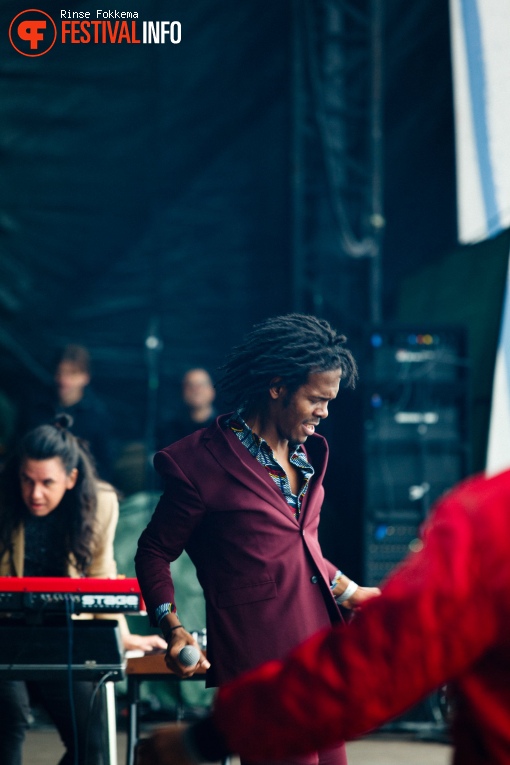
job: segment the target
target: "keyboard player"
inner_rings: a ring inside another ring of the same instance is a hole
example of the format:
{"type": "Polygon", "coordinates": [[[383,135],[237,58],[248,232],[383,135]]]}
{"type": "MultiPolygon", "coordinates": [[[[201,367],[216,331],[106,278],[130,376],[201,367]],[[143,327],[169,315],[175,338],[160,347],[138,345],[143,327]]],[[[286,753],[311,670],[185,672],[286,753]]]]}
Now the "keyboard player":
{"type": "MultiPolygon", "coordinates": [[[[113,550],[114,537],[119,514],[118,499],[113,488],[97,479],[91,458],[84,445],[70,431],[70,418],[64,414],[54,425],[43,425],[31,431],[21,440],[16,453],[7,463],[1,477],[0,498],[0,576],[82,577],[112,578],[117,574],[113,550]]],[[[73,699],[70,698],[67,678],[30,682],[0,679],[0,762],[4,765],[20,765],[24,738],[30,719],[29,698],[37,699],[45,708],[58,730],[66,751],[60,765],[103,765],[104,719],[99,703],[93,703],[94,682],[79,680],[73,681],[73,699]],[[93,719],[89,719],[89,709],[93,710],[93,719]]],[[[132,635],[123,614],[114,614],[119,623],[124,650],[149,650],[167,647],[159,635],[132,635]]],[[[94,617],[103,618],[109,616],[101,614],[94,617]]]]}

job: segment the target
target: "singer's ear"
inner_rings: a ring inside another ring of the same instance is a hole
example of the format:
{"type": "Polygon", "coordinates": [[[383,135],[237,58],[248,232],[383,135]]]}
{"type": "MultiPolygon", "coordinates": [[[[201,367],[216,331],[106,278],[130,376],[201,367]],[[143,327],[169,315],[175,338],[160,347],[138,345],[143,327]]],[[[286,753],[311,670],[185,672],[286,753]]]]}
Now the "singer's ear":
{"type": "Polygon", "coordinates": [[[269,392],[270,396],[274,401],[280,398],[285,395],[286,388],[281,377],[276,377],[271,380],[269,388],[269,392]]]}

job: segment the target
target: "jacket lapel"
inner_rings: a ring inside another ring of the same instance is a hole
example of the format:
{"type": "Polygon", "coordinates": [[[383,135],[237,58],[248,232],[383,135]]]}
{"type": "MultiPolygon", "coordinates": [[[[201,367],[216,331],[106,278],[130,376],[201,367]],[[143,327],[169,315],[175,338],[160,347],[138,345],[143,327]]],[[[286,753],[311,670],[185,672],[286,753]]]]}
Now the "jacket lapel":
{"type": "Polygon", "coordinates": [[[310,496],[314,496],[320,487],[325,468],[327,448],[322,445],[326,443],[321,436],[316,448],[311,450],[316,454],[318,465],[312,464],[316,471],[304,499],[303,505],[299,520],[295,518],[290,508],[282,494],[264,467],[250,454],[248,450],[228,427],[221,426],[229,415],[218,418],[215,423],[204,431],[203,440],[204,445],[210,452],[214,459],[238,481],[288,517],[292,523],[299,526],[305,509],[310,503],[310,496]]]}
{"type": "Polygon", "coordinates": [[[19,576],[23,576],[24,560],[24,526],[22,523],[14,533],[12,539],[12,555],[10,563],[12,570],[10,575],[19,576]]]}
{"type": "Polygon", "coordinates": [[[265,468],[250,454],[248,450],[228,427],[222,427],[220,421],[225,421],[226,417],[222,416],[204,433],[204,444],[218,463],[238,481],[282,513],[294,524],[298,523],[283,496],[265,468]]]}

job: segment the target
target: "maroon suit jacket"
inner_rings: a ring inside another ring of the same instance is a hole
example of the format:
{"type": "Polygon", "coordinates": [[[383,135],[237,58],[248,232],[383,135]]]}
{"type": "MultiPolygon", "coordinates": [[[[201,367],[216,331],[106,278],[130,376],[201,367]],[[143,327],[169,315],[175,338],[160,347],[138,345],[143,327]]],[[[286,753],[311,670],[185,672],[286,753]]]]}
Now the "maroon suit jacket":
{"type": "Polygon", "coordinates": [[[137,574],[150,617],[154,623],[154,608],[165,602],[176,603],[169,564],[186,549],[196,568],[206,601],[209,670],[208,685],[220,684],[267,660],[282,657],[297,644],[321,628],[342,619],[328,585],[337,568],[322,557],[317,533],[323,493],[322,481],[327,462],[327,443],[321,436],[314,435],[307,440],[306,451],[315,473],[303,502],[300,520],[296,519],[280,491],[268,474],[229,428],[224,428],[225,415],[212,425],[189,436],[157,453],[154,465],[165,481],[165,490],[146,529],[140,537],[135,561],[137,574]]]}

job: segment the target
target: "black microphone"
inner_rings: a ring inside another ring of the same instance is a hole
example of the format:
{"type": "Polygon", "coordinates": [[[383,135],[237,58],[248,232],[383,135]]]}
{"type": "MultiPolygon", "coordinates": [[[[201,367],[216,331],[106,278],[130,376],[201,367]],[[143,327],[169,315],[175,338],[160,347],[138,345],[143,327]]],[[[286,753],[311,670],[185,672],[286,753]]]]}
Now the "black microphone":
{"type": "Polygon", "coordinates": [[[192,645],[185,645],[180,651],[178,655],[178,660],[180,664],[186,667],[194,666],[200,661],[201,655],[199,649],[192,645]]]}

